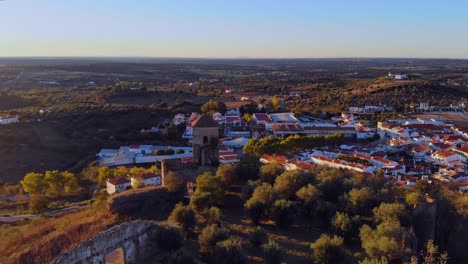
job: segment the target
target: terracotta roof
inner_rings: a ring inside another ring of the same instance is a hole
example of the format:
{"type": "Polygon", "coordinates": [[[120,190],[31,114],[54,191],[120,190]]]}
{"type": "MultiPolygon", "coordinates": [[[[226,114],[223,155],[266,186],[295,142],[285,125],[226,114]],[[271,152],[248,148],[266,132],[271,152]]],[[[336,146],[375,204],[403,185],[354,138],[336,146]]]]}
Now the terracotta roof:
{"type": "Polygon", "coordinates": [[[467,153],[468,153],[468,146],[465,146],[455,149],[460,152],[467,153]]]}
{"type": "Polygon", "coordinates": [[[117,185],[129,183],[131,182],[127,179],[123,177],[119,177],[117,178],[113,178],[108,180],[108,182],[114,185],[117,185]]]}
{"type": "Polygon", "coordinates": [[[435,151],[434,156],[439,156],[445,158],[455,155],[453,152],[446,150],[441,150],[436,152],[435,151]]]}
{"type": "Polygon", "coordinates": [[[216,129],[219,125],[216,121],[215,122],[211,116],[206,114],[202,114],[202,115],[192,122],[192,127],[195,128],[212,128],[216,127],[216,129]]]}

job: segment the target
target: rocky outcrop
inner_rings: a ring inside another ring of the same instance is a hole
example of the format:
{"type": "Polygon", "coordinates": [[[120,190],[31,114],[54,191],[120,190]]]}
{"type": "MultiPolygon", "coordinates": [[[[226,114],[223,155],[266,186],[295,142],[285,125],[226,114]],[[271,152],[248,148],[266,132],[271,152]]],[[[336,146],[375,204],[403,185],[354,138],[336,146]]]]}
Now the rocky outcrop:
{"type": "Polygon", "coordinates": [[[132,218],[149,219],[159,220],[166,219],[171,210],[173,209],[177,201],[182,199],[175,194],[168,192],[166,187],[148,187],[146,188],[126,191],[115,195],[109,198],[107,202],[108,209],[113,213],[132,218]]]}

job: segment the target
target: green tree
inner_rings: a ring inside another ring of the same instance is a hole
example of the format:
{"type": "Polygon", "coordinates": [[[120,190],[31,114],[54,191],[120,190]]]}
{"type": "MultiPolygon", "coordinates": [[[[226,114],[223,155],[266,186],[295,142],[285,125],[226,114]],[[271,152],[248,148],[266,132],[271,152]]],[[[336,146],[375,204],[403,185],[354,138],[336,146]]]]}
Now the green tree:
{"type": "Polygon", "coordinates": [[[46,193],[47,195],[54,196],[60,194],[64,189],[64,187],[66,180],[61,172],[57,170],[52,170],[54,171],[46,171],[45,174],[45,180],[47,184],[48,187],[46,193]]]}
{"type": "Polygon", "coordinates": [[[333,227],[346,237],[352,234],[353,232],[356,228],[358,221],[359,217],[357,216],[351,217],[347,214],[345,213],[337,212],[332,220],[333,227]]]}
{"type": "Polygon", "coordinates": [[[322,234],[315,242],[311,244],[311,248],[313,251],[313,258],[316,263],[328,264],[329,263],[349,263],[348,255],[344,249],[343,244],[343,238],[336,236],[331,237],[327,234],[322,234]]]}
{"type": "Polygon", "coordinates": [[[30,213],[36,214],[44,212],[48,207],[48,204],[49,202],[46,196],[42,195],[34,194],[32,194],[29,203],[29,209],[30,213]]]}
{"type": "Polygon", "coordinates": [[[387,258],[383,257],[379,258],[366,258],[362,261],[359,262],[359,264],[388,264],[388,262],[387,258]]]}
{"type": "Polygon", "coordinates": [[[224,228],[222,228],[217,225],[213,224],[214,225],[209,225],[204,228],[199,236],[198,243],[199,241],[200,248],[200,252],[205,255],[212,254],[215,246],[217,243],[227,239],[228,237],[228,231],[224,228]]]}
{"type": "Polygon", "coordinates": [[[124,166],[119,166],[113,171],[114,173],[114,177],[127,177],[128,173],[128,169],[124,166]]]}
{"type": "Polygon", "coordinates": [[[25,192],[31,194],[40,194],[45,193],[47,186],[47,184],[44,177],[44,174],[31,172],[31,173],[26,174],[22,181],[19,182],[22,186],[25,192]]]}
{"type": "Polygon", "coordinates": [[[222,212],[218,207],[214,207],[214,206],[210,208],[208,214],[208,224],[217,224],[219,227],[221,224],[221,223],[223,216],[222,212]]]}
{"type": "Polygon", "coordinates": [[[433,240],[428,240],[425,246],[425,250],[421,252],[421,253],[423,260],[423,264],[447,264],[448,262],[448,253],[446,252],[439,254],[438,250],[438,246],[434,244],[433,240]]]}
{"type": "Polygon", "coordinates": [[[247,257],[240,243],[230,239],[228,239],[217,243],[215,248],[213,257],[214,263],[221,264],[240,264],[247,263],[247,257]]]}
{"type": "Polygon", "coordinates": [[[280,264],[283,257],[283,251],[280,246],[277,242],[273,240],[269,240],[269,241],[264,247],[264,254],[265,262],[268,264],[280,264]]]}
{"type": "Polygon", "coordinates": [[[359,189],[353,188],[348,194],[348,202],[350,206],[350,208],[354,210],[356,212],[361,214],[365,214],[368,213],[373,206],[375,202],[375,195],[371,188],[365,187],[359,189]]]}
{"type": "Polygon", "coordinates": [[[237,165],[233,164],[221,164],[218,168],[216,174],[216,176],[221,178],[227,185],[231,185],[237,182],[239,178],[239,177],[237,173],[237,165]]]}
{"type": "Polygon", "coordinates": [[[286,171],[277,177],[275,181],[274,189],[277,194],[282,198],[291,199],[295,198],[296,193],[299,189],[311,181],[310,177],[301,170],[294,170],[292,171],[286,171]]]}
{"type": "Polygon", "coordinates": [[[383,222],[378,225],[376,229],[373,229],[367,225],[363,225],[360,230],[360,235],[362,243],[362,246],[366,252],[370,257],[398,257],[401,253],[400,243],[401,237],[401,226],[398,220],[393,219],[383,222]]]}
{"type": "Polygon", "coordinates": [[[258,223],[259,221],[268,217],[270,209],[271,203],[272,205],[274,199],[273,188],[270,184],[265,183],[255,188],[251,198],[246,202],[244,206],[248,215],[254,223],[258,223]]]}
{"type": "Polygon", "coordinates": [[[281,164],[274,162],[276,163],[270,163],[263,165],[260,169],[259,176],[260,174],[260,179],[264,182],[272,184],[274,183],[276,178],[284,172],[284,168],[281,164]]]}
{"type": "Polygon", "coordinates": [[[207,209],[213,204],[213,200],[210,192],[194,192],[191,197],[190,200],[190,204],[192,208],[199,212],[202,212],[207,209]]]}
{"type": "Polygon", "coordinates": [[[271,102],[275,111],[279,110],[281,107],[281,103],[279,97],[275,95],[272,99],[271,102]]]}
{"type": "Polygon", "coordinates": [[[423,201],[421,197],[418,193],[414,192],[411,192],[406,195],[405,199],[408,204],[414,207],[417,204],[423,201]]]}
{"type": "Polygon", "coordinates": [[[408,226],[409,224],[410,218],[409,214],[404,205],[397,203],[381,203],[379,207],[374,208],[373,211],[375,217],[377,221],[381,222],[386,221],[390,219],[394,219],[399,220],[402,225],[404,226],[408,226]]]}
{"type": "Polygon", "coordinates": [[[170,215],[168,220],[173,222],[180,226],[185,232],[190,232],[195,227],[196,223],[196,218],[195,211],[189,206],[185,206],[181,203],[178,203],[173,210],[170,215]]]}
{"type": "Polygon", "coordinates": [[[65,180],[64,188],[66,193],[73,192],[79,189],[79,183],[78,179],[75,174],[71,173],[72,172],[64,171],[66,172],[62,172],[62,175],[65,180]]]}
{"type": "Polygon", "coordinates": [[[166,176],[164,180],[164,184],[167,188],[169,192],[178,192],[183,191],[183,180],[181,176],[177,174],[172,171],[170,171],[166,176]]]}
{"type": "Polygon", "coordinates": [[[218,176],[213,176],[210,172],[206,172],[203,174],[198,176],[196,180],[196,188],[195,193],[204,192],[210,193],[213,199],[214,203],[218,205],[222,205],[224,200],[225,185],[222,179],[218,176]]]}
{"type": "Polygon", "coordinates": [[[271,217],[278,227],[287,227],[291,225],[294,221],[296,214],[296,207],[293,201],[285,200],[286,199],[282,199],[275,201],[271,210],[271,217]]]}
{"type": "Polygon", "coordinates": [[[309,185],[304,186],[296,192],[296,196],[298,200],[302,205],[303,210],[304,210],[307,215],[311,215],[313,211],[315,204],[319,197],[319,192],[317,188],[313,185],[311,184],[307,184],[309,185]]]}
{"type": "Polygon", "coordinates": [[[98,182],[100,185],[104,185],[108,179],[114,178],[114,175],[111,169],[107,166],[100,166],[98,170],[98,182]]]}
{"type": "Polygon", "coordinates": [[[211,99],[203,105],[201,106],[201,110],[203,113],[207,113],[212,114],[216,112],[223,114],[225,113],[227,109],[225,104],[222,102],[215,100],[211,99]]]}

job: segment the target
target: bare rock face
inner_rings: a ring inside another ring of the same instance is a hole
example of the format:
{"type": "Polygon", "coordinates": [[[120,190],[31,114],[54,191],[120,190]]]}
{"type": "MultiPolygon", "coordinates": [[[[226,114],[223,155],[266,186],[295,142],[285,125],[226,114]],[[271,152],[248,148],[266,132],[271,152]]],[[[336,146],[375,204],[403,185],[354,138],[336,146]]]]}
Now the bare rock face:
{"type": "Polygon", "coordinates": [[[115,195],[109,198],[107,202],[107,206],[110,212],[123,216],[132,218],[149,219],[159,220],[166,219],[169,214],[174,207],[177,201],[183,199],[176,194],[168,192],[166,187],[148,187],[146,188],[126,191],[115,195]]]}

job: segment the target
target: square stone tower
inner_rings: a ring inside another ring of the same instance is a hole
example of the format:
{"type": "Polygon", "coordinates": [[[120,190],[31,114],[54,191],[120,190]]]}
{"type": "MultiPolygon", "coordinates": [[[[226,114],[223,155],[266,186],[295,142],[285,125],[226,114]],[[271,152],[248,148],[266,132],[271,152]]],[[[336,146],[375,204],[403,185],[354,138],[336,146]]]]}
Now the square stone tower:
{"type": "Polygon", "coordinates": [[[217,165],[219,162],[219,152],[218,148],[219,134],[219,125],[210,115],[206,114],[202,114],[199,118],[192,122],[193,134],[192,144],[193,152],[193,162],[202,166],[207,165],[217,165]]]}

